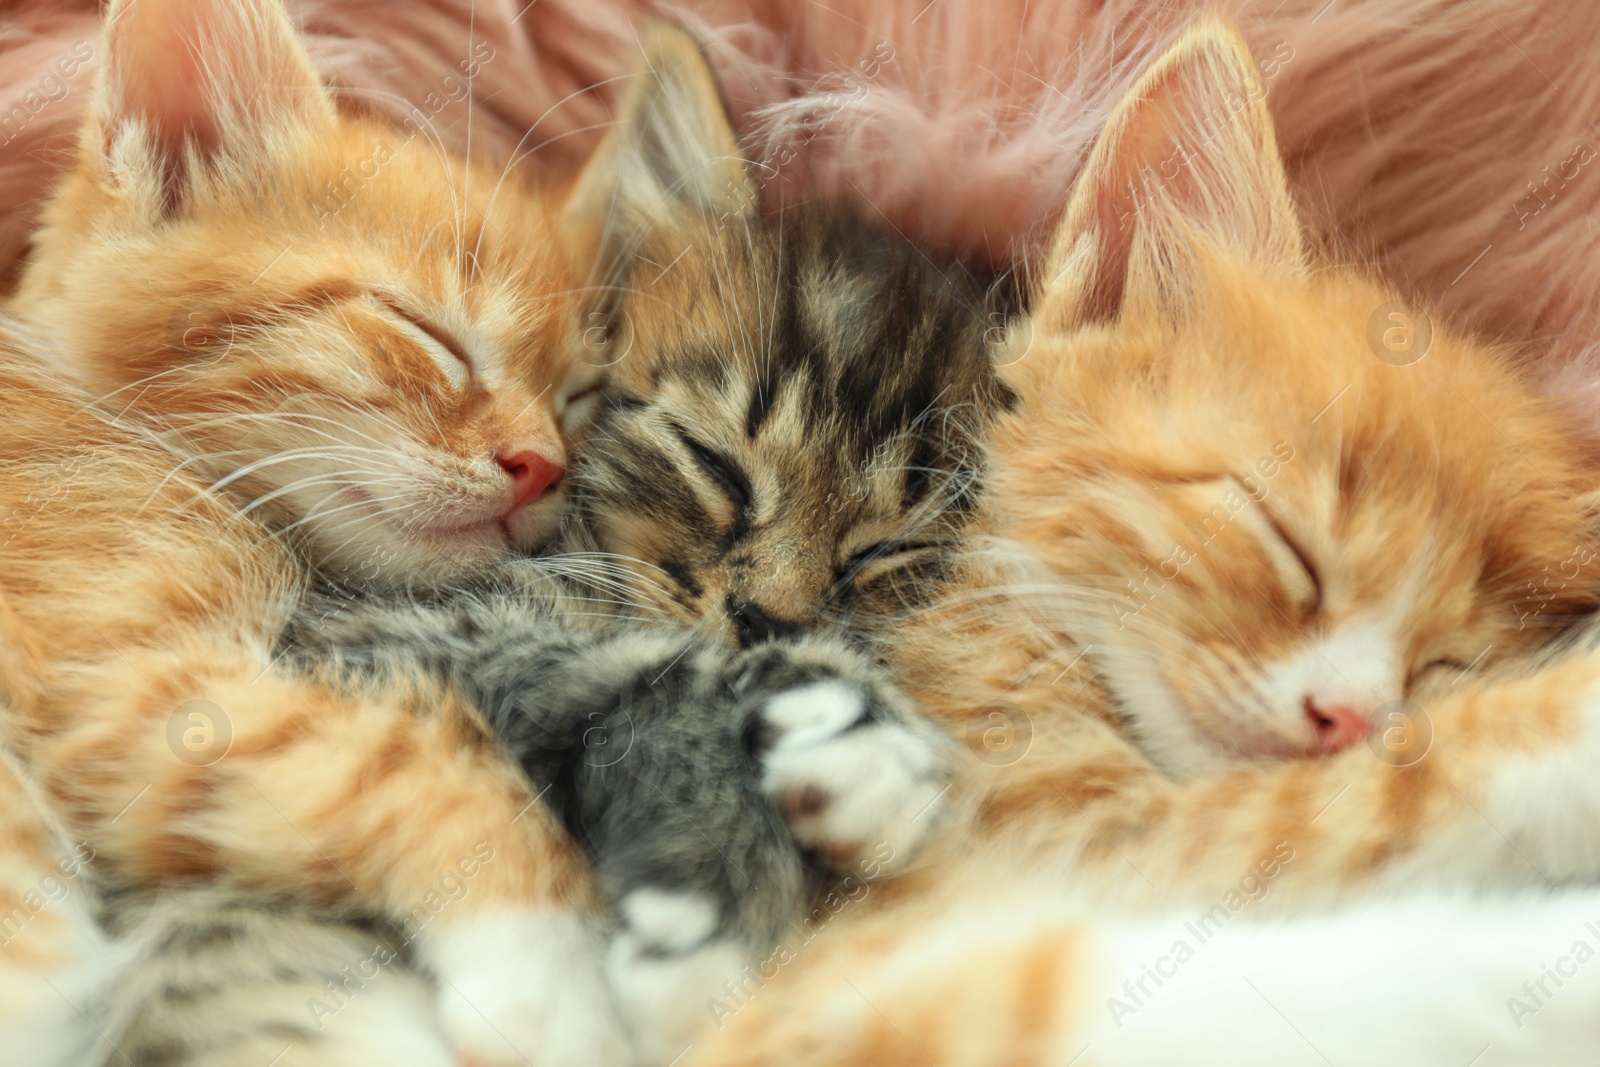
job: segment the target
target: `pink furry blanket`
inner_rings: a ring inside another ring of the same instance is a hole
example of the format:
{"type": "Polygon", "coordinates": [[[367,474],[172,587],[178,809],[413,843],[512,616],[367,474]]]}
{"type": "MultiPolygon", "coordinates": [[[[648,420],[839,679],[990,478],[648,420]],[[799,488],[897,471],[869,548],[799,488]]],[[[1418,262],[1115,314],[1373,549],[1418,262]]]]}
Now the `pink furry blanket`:
{"type": "MultiPolygon", "coordinates": [[[[864,213],[951,251],[1006,261],[1033,248],[1059,208],[1107,108],[1136,71],[1206,0],[640,0],[289,0],[329,80],[348,89],[347,102],[396,114],[419,107],[450,145],[503,156],[515,151],[568,161],[588,150],[606,121],[616,84],[633,66],[637,18],[658,12],[690,24],[704,36],[775,199],[825,193],[857,202],[864,213]],[[483,41],[494,51],[469,87],[458,67],[483,41]]],[[[1519,345],[1600,438],[1600,257],[1592,248],[1600,185],[1600,4],[1570,0],[1226,0],[1254,45],[1301,201],[1338,254],[1371,257],[1450,319],[1519,345]]],[[[0,15],[0,272],[20,253],[38,202],[69,145],[99,51],[96,0],[15,0],[0,15]]]]}

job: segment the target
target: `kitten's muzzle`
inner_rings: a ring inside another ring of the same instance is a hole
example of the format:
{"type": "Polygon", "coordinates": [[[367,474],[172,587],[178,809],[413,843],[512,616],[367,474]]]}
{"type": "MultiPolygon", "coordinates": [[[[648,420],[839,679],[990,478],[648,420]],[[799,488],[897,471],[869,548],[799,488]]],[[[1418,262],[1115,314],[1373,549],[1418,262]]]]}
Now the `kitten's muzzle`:
{"type": "Polygon", "coordinates": [[[507,518],[525,506],[538,500],[560,483],[565,473],[563,468],[533,450],[523,450],[507,456],[496,455],[495,460],[512,478],[512,502],[506,513],[507,518]]]}

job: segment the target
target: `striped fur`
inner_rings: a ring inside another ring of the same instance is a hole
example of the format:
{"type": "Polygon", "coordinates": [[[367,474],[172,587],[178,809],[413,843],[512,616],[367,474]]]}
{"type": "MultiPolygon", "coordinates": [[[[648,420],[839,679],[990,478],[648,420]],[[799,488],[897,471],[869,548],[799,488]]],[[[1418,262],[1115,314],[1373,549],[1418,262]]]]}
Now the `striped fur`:
{"type": "MultiPolygon", "coordinates": [[[[1067,795],[1074,805],[1113,801],[1124,805],[1130,794],[1138,797],[1143,789],[1153,798],[1136,819],[1096,820],[1101,828],[1109,827],[1117,844],[1144,858],[1141,846],[1149,847],[1148,869],[1182,878],[1192,874],[1180,861],[1176,866],[1161,854],[1162,845],[1150,839],[1164,826],[1201,826],[1200,816],[1211,816],[1210,826],[1216,827],[1216,804],[1229,798],[1222,786],[1214,786],[1187,806],[1182,793],[1175,800],[1171,785],[1148,769],[1127,747],[1127,741],[1093,716],[1066,726],[1045,722],[1044,710],[1058,707],[1066,692],[1070,697],[1077,683],[1058,688],[1036,684],[1019,688],[1013,670],[1017,660],[1036,650],[1019,646],[1002,624],[998,634],[979,627],[976,637],[991,639],[971,641],[962,655],[948,655],[940,660],[940,667],[981,681],[976,686],[991,685],[1005,695],[1004,700],[1041,710],[1032,720],[1039,759],[992,791],[982,813],[994,827],[1004,828],[1016,838],[1031,838],[1044,856],[1076,855],[1076,862],[1088,865],[1116,862],[1115,848],[1107,851],[1086,835],[1075,844],[1071,834],[1065,834],[1066,842],[1051,836],[1062,828],[1049,816],[1061,806],[1048,795],[1050,790],[1067,795]],[[1078,742],[1077,764],[1043,759],[1051,742],[1078,742]],[[1006,642],[1006,654],[996,654],[995,640],[1006,642]],[[1043,776],[1038,775],[1040,761],[1048,763],[1043,776]],[[1090,852],[1077,851],[1085,840],[1090,852]],[[974,664],[973,653],[983,657],[974,664]],[[1099,848],[1104,858],[1092,853],[1099,848]],[[1029,824],[1024,830],[1017,823],[1029,824]]],[[[1566,725],[1576,735],[1580,728],[1567,709],[1583,705],[1578,696],[1592,680],[1586,669],[1586,661],[1577,661],[1578,666],[1568,665],[1532,681],[1521,679],[1472,686],[1465,695],[1440,705],[1434,721],[1450,725],[1458,716],[1492,718],[1484,709],[1492,709],[1514,699],[1526,699],[1533,712],[1528,720],[1514,724],[1501,724],[1486,733],[1495,744],[1539,745],[1534,726],[1566,725]]],[[[1490,882],[1506,879],[1505,852],[1485,835],[1481,840],[1500,854],[1463,857],[1419,836],[1402,836],[1397,846],[1393,841],[1379,842],[1366,864],[1379,869],[1380,878],[1412,879],[1435,858],[1451,860],[1443,874],[1490,882]],[[1408,862],[1391,862],[1390,855],[1398,853],[1408,862]]],[[[1364,804],[1399,805],[1400,814],[1407,817],[1417,810],[1419,795],[1435,800],[1444,793],[1442,785],[1395,786],[1392,781],[1368,775],[1354,775],[1362,787],[1346,800],[1364,804]]],[[[1057,314],[1072,324],[1088,306],[1090,321],[1097,321],[1106,313],[1109,293],[1097,280],[1085,290],[1060,298],[1069,307],[1047,307],[1045,315],[1057,314]]],[[[1245,795],[1253,791],[1280,801],[1296,799],[1285,794],[1284,772],[1274,767],[1273,773],[1246,771],[1224,780],[1224,785],[1245,795]]],[[[1256,837],[1249,822],[1242,816],[1236,840],[1226,824],[1217,829],[1214,840],[1196,839],[1213,847],[1191,863],[1218,861],[1220,870],[1244,839],[1256,837]]],[[[946,704],[959,703],[964,710],[951,716],[968,738],[987,732],[987,714],[967,719],[975,707],[987,713],[995,704],[969,703],[971,690],[942,697],[946,704]],[[969,729],[975,721],[983,731],[969,729]]],[[[1294,873],[1300,881],[1311,880],[1331,885],[1341,880],[1336,875],[1355,881],[1370,881],[1371,870],[1341,868],[1338,863],[1348,861],[1347,854],[1342,861],[1327,859],[1312,866],[1320,875],[1300,877],[1306,866],[1297,867],[1294,873]]],[[[1467,780],[1475,783],[1490,780],[1499,765],[1488,761],[1484,753],[1468,744],[1462,761],[1451,764],[1451,770],[1467,772],[1467,780]]],[[[1575,834],[1581,832],[1571,823],[1550,822],[1562,816],[1550,806],[1519,809],[1534,827],[1551,827],[1575,834]]],[[[1449,803],[1438,813],[1442,825],[1455,828],[1473,802],[1467,799],[1465,805],[1449,803]]],[[[1086,686],[1077,693],[1090,705],[1098,705],[1108,719],[1113,713],[1102,697],[1086,686]]],[[[1550,842],[1550,857],[1571,859],[1572,852],[1564,842],[1550,842]]],[[[1239,850],[1247,869],[1262,860],[1257,855],[1239,850]]],[[[872,964],[889,968],[905,956],[886,956],[872,964]]],[[[870,1047],[879,1050],[875,1062],[890,1062],[881,1043],[870,1047]]],[[[1396,777],[1415,783],[1422,772],[1407,772],[1396,777]]],[[[1350,771],[1350,757],[1328,762],[1350,771]]],[[[795,1061],[817,1047],[814,1042],[794,1054],[795,1061]]],[[[929,681],[930,702],[937,708],[936,685],[929,681]]],[[[859,943],[864,951],[875,944],[864,936],[859,943]]],[[[1312,773],[1315,785],[1326,784],[1327,778],[1312,773]]],[[[761,1016],[749,1012],[749,1026],[755,1026],[761,1016]]],[[[762,1047],[769,1056],[773,1047],[769,1041],[754,1047],[762,1047]]],[[[1287,809],[1292,812],[1307,806],[1290,802],[1287,809]]],[[[1053,325],[1047,318],[1037,320],[1041,327],[1053,325]]],[[[1044,658],[1047,663],[1057,650],[1048,649],[1044,658]]],[[[1003,438],[999,453],[1004,458],[1007,446],[1003,438]]],[[[988,576],[976,574],[980,587],[988,576]]],[[[1442,747],[1435,752],[1441,760],[1446,749],[1442,747]]],[[[949,649],[934,644],[943,656],[949,649]]],[[[880,1029],[875,1040],[888,1038],[880,1029]]],[[[938,684],[948,683],[948,677],[940,676],[938,684]]],[[[1468,849],[1484,847],[1473,842],[1468,849]]],[[[747,1030],[744,1039],[753,1040],[747,1030]]],[[[826,974],[822,969],[810,973],[826,974]]]]}
{"type": "Polygon", "coordinates": [[[0,1052],[9,1062],[51,1067],[75,1067],[93,1052],[97,1037],[78,1020],[75,1004],[86,1003],[117,958],[95,921],[96,894],[89,869],[95,854],[87,842],[72,842],[57,826],[21,768],[0,749],[0,1052]]]}

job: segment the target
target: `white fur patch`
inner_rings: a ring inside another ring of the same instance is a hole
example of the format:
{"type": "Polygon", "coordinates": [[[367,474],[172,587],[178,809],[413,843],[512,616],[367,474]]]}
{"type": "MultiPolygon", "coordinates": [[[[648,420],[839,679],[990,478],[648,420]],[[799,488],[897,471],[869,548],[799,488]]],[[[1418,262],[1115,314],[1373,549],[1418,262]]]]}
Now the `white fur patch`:
{"type": "MultiPolygon", "coordinates": [[[[1517,850],[1501,849],[1508,874],[1533,884],[1554,881],[1592,881],[1600,876],[1600,761],[1600,677],[1596,677],[1584,699],[1575,740],[1535,757],[1515,756],[1504,759],[1488,783],[1488,803],[1483,812],[1497,833],[1515,844],[1517,850]]],[[[1591,654],[1588,661],[1600,676],[1600,656],[1591,654]]]]}
{"type": "Polygon", "coordinates": [[[777,742],[778,747],[814,745],[848,728],[859,719],[864,708],[863,696],[857,688],[838,681],[825,681],[789,690],[770,699],[764,709],[764,719],[783,730],[777,742]]]}
{"type": "MultiPolygon", "coordinates": [[[[381,1064],[385,1067],[458,1067],[460,1061],[449,1046],[427,998],[427,987],[408,973],[406,983],[388,982],[368,987],[361,996],[350,1001],[318,1031],[316,1042],[295,1042],[276,1067],[346,1067],[350,1064],[381,1064]]],[[[121,1062],[113,1057],[108,1063],[121,1062]]]]}
{"type": "Polygon", "coordinates": [[[708,942],[701,949],[674,956],[656,956],[636,935],[625,931],[613,938],[605,966],[615,995],[631,1028],[640,1063],[662,1065],[674,1062],[715,1017],[713,1001],[727,999],[723,984],[738,981],[747,961],[745,952],[736,942],[724,940],[708,942]]]}
{"type": "Polygon", "coordinates": [[[439,981],[440,1016],[458,1051],[481,1067],[606,1067],[630,1063],[630,1052],[603,973],[601,941],[594,929],[577,914],[552,910],[508,909],[459,920],[423,936],[422,960],[439,981]]]}
{"type": "Polygon", "coordinates": [[[1267,665],[1262,691],[1297,729],[1303,724],[1303,703],[1307,698],[1323,708],[1342,705],[1373,711],[1385,703],[1400,698],[1402,684],[1397,643],[1393,627],[1383,622],[1341,626],[1297,655],[1267,665]]]}
{"type": "Polygon", "coordinates": [[[1068,1059],[1087,1043],[1097,1061],[1139,1067],[1179,1063],[1201,1067],[1247,1063],[1324,1067],[1328,1064],[1413,1065],[1552,1065],[1590,1063],[1600,1042],[1600,962],[1594,961],[1600,898],[1591,892],[1480,900],[1430,897],[1369,903],[1334,915],[1282,922],[1237,918],[1213,937],[1201,940],[1187,914],[1139,924],[1097,922],[1087,945],[1088,974],[1073,977],[1083,1028],[1070,1036],[1068,1059]]]}
{"type": "Polygon", "coordinates": [[[718,909],[714,902],[700,894],[671,892],[657,889],[641,889],[630,893],[617,905],[630,931],[648,948],[661,952],[675,953],[684,951],[704,941],[715,931],[718,920],[718,909]]]}
{"type": "Polygon", "coordinates": [[[839,867],[847,867],[862,853],[887,843],[895,860],[903,863],[936,824],[942,786],[935,777],[941,761],[935,742],[903,725],[883,723],[855,728],[866,705],[860,691],[836,680],[801,687],[773,698],[766,707],[766,717],[783,731],[764,759],[763,789],[779,803],[792,794],[812,793],[822,801],[816,811],[790,814],[789,827],[802,846],[819,850],[839,867]]]}

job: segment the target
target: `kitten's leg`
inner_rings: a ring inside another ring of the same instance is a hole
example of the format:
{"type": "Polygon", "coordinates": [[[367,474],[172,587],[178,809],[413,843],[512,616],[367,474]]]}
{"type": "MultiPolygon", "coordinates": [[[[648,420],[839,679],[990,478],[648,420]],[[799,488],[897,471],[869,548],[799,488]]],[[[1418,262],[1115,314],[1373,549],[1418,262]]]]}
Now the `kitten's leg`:
{"type": "Polygon", "coordinates": [[[746,740],[760,757],[763,791],[777,803],[797,841],[833,869],[876,877],[905,867],[944,815],[949,743],[877,669],[856,652],[836,642],[818,639],[797,644],[760,646],[741,659],[739,685],[746,691],[746,740]]]}
{"type": "Polygon", "coordinates": [[[30,762],[60,811],[96,852],[96,866],[119,884],[145,885],[202,879],[350,906],[391,919],[416,946],[422,968],[439,980],[441,1005],[453,1041],[483,1064],[620,1064],[627,1056],[604,980],[601,941],[583,914],[594,909],[581,855],[459,695],[444,683],[395,674],[354,688],[323,684],[269,664],[264,650],[192,645],[166,652],[129,648],[74,691],[58,691],[28,739],[30,762]]]}
{"type": "Polygon", "coordinates": [[[644,1054],[653,1062],[669,1062],[767,980],[789,947],[861,892],[860,881],[905,863],[941,814],[945,746],[940,735],[915,717],[879,671],[843,645],[816,640],[768,645],[731,656],[722,648],[683,650],[645,662],[651,686],[632,690],[607,721],[613,736],[627,734],[633,750],[585,761],[578,777],[579,816],[620,919],[609,957],[609,971],[644,1054]],[[817,880],[802,869],[796,843],[850,872],[816,903],[817,880]]]}
{"type": "Polygon", "coordinates": [[[159,1062],[192,1067],[264,1067],[269,1064],[339,1067],[349,1064],[383,1064],[387,1067],[456,1067],[458,1062],[436,1013],[433,986],[406,965],[403,946],[376,927],[344,922],[300,905],[225,890],[207,889],[166,892],[152,901],[121,901],[113,911],[127,961],[94,995],[85,1010],[113,1046],[92,1067],[159,1062]]]}
{"type": "Polygon", "coordinates": [[[94,855],[87,845],[68,846],[53,826],[12,760],[0,749],[0,1062],[47,1067],[78,1067],[95,1047],[110,1052],[76,1006],[114,962],[113,949],[94,921],[88,865],[94,855]]]}
{"type": "Polygon", "coordinates": [[[1385,726],[1372,742],[1325,759],[1269,762],[1239,768],[1216,779],[1180,784],[1163,777],[1118,729],[1087,672],[1025,685],[980,683],[982,664],[927,680],[923,704],[952,731],[972,743],[984,837],[999,837],[1081,889],[1098,888],[1119,900],[1217,902],[1245,878],[1268,880],[1276,897],[1339,899],[1357,886],[1543,886],[1600,876],[1600,655],[1588,653],[1563,659],[1535,673],[1461,681],[1447,693],[1385,726]],[[1032,740],[1015,759],[985,761],[978,748],[985,716],[991,708],[1006,707],[1032,740]]]}
{"type": "Polygon", "coordinates": [[[610,636],[565,627],[522,599],[493,599],[436,609],[372,605],[346,612],[293,638],[303,653],[340,662],[346,671],[381,674],[391,662],[411,662],[456,679],[492,721],[502,743],[593,854],[619,923],[608,964],[645,1062],[668,1062],[676,1052],[672,1027],[698,1024],[705,1011],[694,999],[736,973],[750,955],[750,941],[741,920],[775,898],[769,913],[799,914],[809,885],[789,833],[758,788],[759,774],[741,744],[742,730],[724,674],[729,652],[717,646],[695,648],[684,635],[634,628],[610,636]]]}

